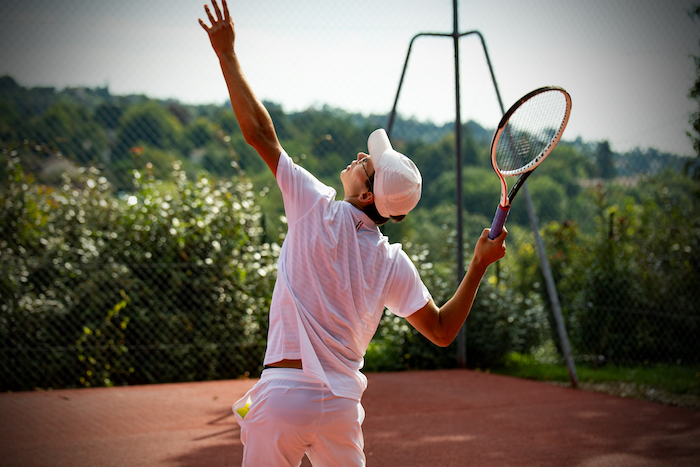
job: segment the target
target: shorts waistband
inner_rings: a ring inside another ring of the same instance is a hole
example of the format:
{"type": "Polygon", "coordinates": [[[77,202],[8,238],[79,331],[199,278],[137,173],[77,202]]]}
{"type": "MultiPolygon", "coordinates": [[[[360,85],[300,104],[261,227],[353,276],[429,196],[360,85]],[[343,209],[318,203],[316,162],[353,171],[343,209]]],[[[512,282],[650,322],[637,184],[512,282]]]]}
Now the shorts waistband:
{"type": "Polygon", "coordinates": [[[304,373],[303,369],[289,368],[273,368],[265,368],[261,374],[260,381],[265,381],[273,379],[281,379],[297,381],[304,383],[317,384],[325,387],[324,383],[317,379],[304,373]]]}

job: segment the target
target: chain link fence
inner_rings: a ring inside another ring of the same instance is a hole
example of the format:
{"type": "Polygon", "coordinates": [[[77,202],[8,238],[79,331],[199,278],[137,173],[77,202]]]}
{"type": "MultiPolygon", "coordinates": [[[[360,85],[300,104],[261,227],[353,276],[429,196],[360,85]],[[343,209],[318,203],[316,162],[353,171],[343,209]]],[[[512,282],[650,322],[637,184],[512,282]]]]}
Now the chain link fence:
{"type": "MultiPolygon", "coordinates": [[[[106,87],[57,89],[25,86],[10,76],[0,77],[0,264],[0,387],[1,391],[200,380],[257,376],[261,370],[267,327],[267,313],[276,273],[276,261],[286,228],[280,195],[266,166],[244,141],[229,105],[191,105],[139,95],[116,95],[106,87]]],[[[697,365],[700,352],[697,289],[700,277],[700,226],[697,161],[649,149],[615,154],[606,142],[565,141],[528,182],[555,277],[576,361],[582,364],[646,364],[697,365]]],[[[510,351],[532,354],[543,362],[563,361],[522,198],[517,199],[509,219],[509,253],[485,278],[467,324],[467,366],[484,368],[499,364],[510,351]]],[[[423,200],[406,221],[383,228],[391,240],[403,242],[438,303],[446,301],[456,289],[454,127],[400,117],[391,136],[396,147],[414,159],[425,177],[423,200]]],[[[369,131],[387,124],[387,115],[360,115],[325,106],[288,113],[273,102],[266,102],[285,150],[299,163],[342,193],[337,174],[365,147],[369,131]]],[[[492,130],[469,121],[463,127],[465,251],[469,253],[482,229],[490,224],[500,186],[489,165],[488,150],[492,130]]],[[[367,355],[367,370],[454,367],[455,348],[438,349],[419,336],[402,320],[386,313],[367,355]]]]}

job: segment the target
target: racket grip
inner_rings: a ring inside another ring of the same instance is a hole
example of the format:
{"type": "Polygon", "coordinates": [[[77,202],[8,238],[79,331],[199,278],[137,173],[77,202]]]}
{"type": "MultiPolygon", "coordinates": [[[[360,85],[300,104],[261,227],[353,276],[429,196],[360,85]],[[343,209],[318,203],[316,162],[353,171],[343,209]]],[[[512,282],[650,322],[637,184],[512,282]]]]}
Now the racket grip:
{"type": "Polygon", "coordinates": [[[510,206],[504,207],[499,204],[495,214],[489,234],[489,239],[493,240],[500,235],[502,231],[510,209],[510,206]]]}

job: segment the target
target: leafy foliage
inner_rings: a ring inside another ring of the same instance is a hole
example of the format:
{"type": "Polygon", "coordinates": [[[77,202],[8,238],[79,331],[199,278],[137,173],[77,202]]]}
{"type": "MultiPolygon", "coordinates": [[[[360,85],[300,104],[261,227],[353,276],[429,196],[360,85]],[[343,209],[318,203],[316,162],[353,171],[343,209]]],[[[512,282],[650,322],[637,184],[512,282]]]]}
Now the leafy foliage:
{"type": "MultiPolygon", "coordinates": [[[[107,385],[222,378],[259,373],[265,344],[268,305],[274,282],[277,255],[286,230],[281,196],[265,164],[245,142],[229,105],[190,106],[138,96],[112,96],[106,88],[26,89],[8,77],[0,77],[0,143],[3,150],[0,168],[0,259],[5,273],[0,277],[0,362],[2,390],[83,385],[107,385]]],[[[699,268],[698,181],[692,169],[698,162],[649,149],[617,154],[607,142],[562,142],[528,183],[543,232],[575,354],[596,364],[612,361],[697,362],[697,313],[693,306],[699,268]]],[[[559,344],[522,197],[516,198],[509,221],[509,255],[490,270],[467,321],[467,365],[487,369],[502,364],[512,352],[536,355],[559,344]]],[[[420,206],[403,222],[382,227],[392,241],[401,241],[439,305],[451,297],[457,286],[453,126],[398,119],[392,134],[392,144],[415,160],[423,173],[424,189],[420,206]]],[[[387,121],[385,116],[360,116],[324,106],[290,114],[267,102],[283,146],[294,160],[340,191],[337,174],[365,147],[367,134],[387,121]]],[[[465,252],[491,220],[500,188],[489,166],[490,131],[467,121],[462,142],[465,252]]],[[[367,353],[367,370],[446,368],[455,365],[455,345],[442,350],[427,341],[403,320],[387,313],[367,353]]]]}
{"type": "Polygon", "coordinates": [[[80,170],[76,178],[65,177],[63,186],[54,189],[34,183],[31,176],[24,173],[14,151],[4,151],[5,181],[0,201],[4,207],[0,224],[0,259],[8,268],[2,286],[0,332],[4,346],[1,363],[4,373],[16,377],[3,382],[3,389],[26,389],[35,386],[117,384],[210,379],[258,372],[266,336],[268,306],[274,281],[278,245],[263,242],[260,214],[247,180],[217,181],[204,175],[190,181],[177,162],[172,163],[174,183],[165,183],[146,171],[133,173],[134,192],[123,200],[112,195],[110,185],[97,169],[80,170]],[[35,359],[33,353],[42,348],[49,349],[50,357],[35,359]],[[11,370],[23,367],[22,374],[11,370]]]}
{"type": "MultiPolygon", "coordinates": [[[[607,191],[600,187],[591,193],[597,204],[596,231],[590,234],[583,233],[574,222],[548,224],[544,236],[550,243],[550,259],[569,326],[571,340],[577,354],[599,363],[610,361],[621,363],[637,362],[698,363],[699,348],[695,336],[698,330],[695,284],[700,280],[698,253],[700,199],[697,182],[677,173],[667,172],[655,178],[647,180],[637,189],[636,198],[626,196],[620,204],[613,204],[607,191]]],[[[528,272],[519,276],[524,282],[521,287],[540,287],[539,276],[531,247],[523,245],[518,257],[519,267],[528,272]]],[[[558,336],[551,337],[558,342],[558,336]]]]}

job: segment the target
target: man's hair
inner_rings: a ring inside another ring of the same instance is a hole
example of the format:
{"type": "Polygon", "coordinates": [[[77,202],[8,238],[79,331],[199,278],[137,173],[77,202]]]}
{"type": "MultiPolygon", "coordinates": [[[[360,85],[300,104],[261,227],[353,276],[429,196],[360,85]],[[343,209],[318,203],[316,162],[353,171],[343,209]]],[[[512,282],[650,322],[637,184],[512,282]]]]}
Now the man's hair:
{"type": "MultiPolygon", "coordinates": [[[[383,217],[378,211],[376,207],[375,203],[371,203],[371,204],[365,207],[363,212],[378,226],[384,225],[386,223],[390,220],[397,223],[402,221],[406,217],[405,215],[397,216],[390,216],[390,218],[383,217]]],[[[375,174],[372,174],[365,183],[367,188],[371,193],[374,183],[374,178],[375,174]]]]}

